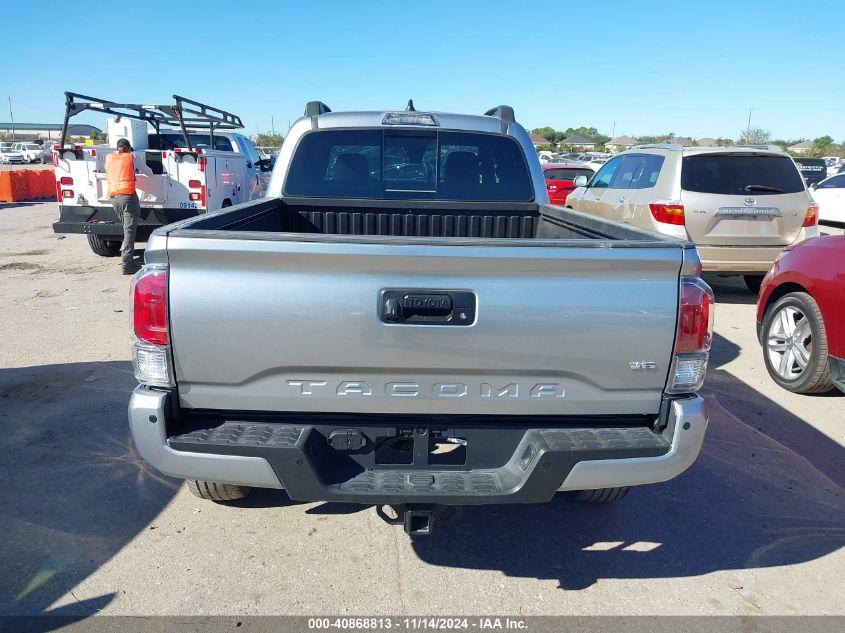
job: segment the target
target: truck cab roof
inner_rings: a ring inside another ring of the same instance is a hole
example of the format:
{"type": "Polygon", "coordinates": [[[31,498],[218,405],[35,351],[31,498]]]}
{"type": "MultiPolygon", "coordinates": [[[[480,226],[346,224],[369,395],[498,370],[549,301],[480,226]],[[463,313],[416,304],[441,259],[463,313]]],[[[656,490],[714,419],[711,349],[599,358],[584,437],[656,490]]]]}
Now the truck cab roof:
{"type": "Polygon", "coordinates": [[[289,165],[301,140],[313,132],[336,130],[414,130],[432,133],[444,131],[487,134],[508,137],[517,143],[523,157],[535,157],[526,166],[529,172],[532,187],[536,193],[534,201],[540,203],[548,203],[548,197],[541,169],[528,133],[514,118],[512,107],[500,106],[478,115],[450,113],[446,112],[390,109],[340,112],[332,112],[323,103],[311,102],[306,108],[306,115],[297,120],[291,128],[279,155],[267,192],[268,197],[282,197],[289,165]]]}
{"type": "Polygon", "coordinates": [[[415,111],[411,112],[399,110],[374,110],[368,111],[329,112],[310,117],[306,116],[297,121],[294,127],[304,121],[310,126],[312,119],[316,119],[316,124],[319,129],[349,127],[357,128],[372,127],[382,127],[390,128],[407,127],[425,129],[435,128],[497,133],[502,133],[502,120],[493,116],[460,114],[435,111],[415,111]],[[386,123],[390,114],[411,119],[413,114],[420,118],[428,116],[432,118],[435,124],[425,123],[402,122],[396,123],[386,123]]]}

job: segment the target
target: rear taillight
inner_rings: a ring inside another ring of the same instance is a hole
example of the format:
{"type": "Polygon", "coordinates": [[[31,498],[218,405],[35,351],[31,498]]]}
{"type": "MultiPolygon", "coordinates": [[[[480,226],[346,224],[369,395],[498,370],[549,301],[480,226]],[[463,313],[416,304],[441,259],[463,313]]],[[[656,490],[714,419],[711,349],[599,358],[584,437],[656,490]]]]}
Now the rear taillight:
{"type": "Polygon", "coordinates": [[[133,330],[136,338],[140,341],[157,345],[167,345],[169,341],[167,325],[167,274],[166,269],[149,269],[145,268],[134,281],[133,288],[133,330]]]}
{"type": "Polygon", "coordinates": [[[132,330],[133,364],[136,377],[141,384],[165,387],[172,386],[172,376],[169,351],[168,304],[167,289],[168,285],[167,270],[165,266],[156,264],[146,266],[133,277],[131,292],[132,312],[132,330]]]}
{"type": "Polygon", "coordinates": [[[74,194],[73,190],[65,189],[66,190],[62,190],[62,197],[65,198],[73,198],[74,194]]]}
{"type": "Polygon", "coordinates": [[[74,183],[73,178],[69,176],[64,176],[59,179],[62,186],[72,186],[74,183]]]}
{"type": "Polygon", "coordinates": [[[189,195],[189,199],[192,201],[200,201],[202,195],[198,192],[191,192],[189,195]]]}
{"type": "Polygon", "coordinates": [[[818,224],[819,211],[819,207],[816,203],[811,203],[808,208],[803,222],[802,227],[812,227],[818,224]]]}
{"type": "Polygon", "coordinates": [[[678,201],[657,201],[649,204],[650,211],[657,222],[681,226],[685,224],[684,207],[682,203],[678,201]]]}
{"type": "Polygon", "coordinates": [[[207,160],[206,157],[200,156],[198,159],[198,163],[200,172],[205,172],[206,168],[206,164],[207,160]]]}
{"type": "Polygon", "coordinates": [[[675,353],[690,353],[709,350],[711,343],[713,324],[713,311],[714,299],[712,291],[706,283],[699,278],[684,278],[681,289],[681,296],[675,353]]]}
{"type": "Polygon", "coordinates": [[[712,338],[714,315],[714,295],[709,286],[698,277],[686,277],[682,279],[678,320],[670,385],[668,391],[672,393],[690,393],[700,389],[704,381],[712,338]]]}
{"type": "Polygon", "coordinates": [[[191,179],[188,184],[189,188],[195,189],[199,189],[202,185],[201,181],[196,179],[191,179]]]}
{"type": "Polygon", "coordinates": [[[204,184],[201,188],[200,197],[200,202],[203,207],[205,207],[207,203],[207,189],[205,185],[204,184]]]}
{"type": "Polygon", "coordinates": [[[56,193],[57,201],[60,202],[62,201],[62,192],[61,185],[59,181],[57,181],[56,184],[56,193]]]}

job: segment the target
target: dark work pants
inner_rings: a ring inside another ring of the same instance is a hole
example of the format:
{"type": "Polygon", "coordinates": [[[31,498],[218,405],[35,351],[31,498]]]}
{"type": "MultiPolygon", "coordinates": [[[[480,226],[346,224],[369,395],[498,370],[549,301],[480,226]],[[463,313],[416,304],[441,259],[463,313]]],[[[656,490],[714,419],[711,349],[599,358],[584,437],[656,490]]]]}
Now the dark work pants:
{"type": "Polygon", "coordinates": [[[132,263],[137,226],[140,214],[140,204],[137,194],[125,195],[120,194],[111,197],[111,203],[118,217],[122,220],[123,228],[123,241],[121,249],[121,255],[122,265],[125,267],[132,263]]]}

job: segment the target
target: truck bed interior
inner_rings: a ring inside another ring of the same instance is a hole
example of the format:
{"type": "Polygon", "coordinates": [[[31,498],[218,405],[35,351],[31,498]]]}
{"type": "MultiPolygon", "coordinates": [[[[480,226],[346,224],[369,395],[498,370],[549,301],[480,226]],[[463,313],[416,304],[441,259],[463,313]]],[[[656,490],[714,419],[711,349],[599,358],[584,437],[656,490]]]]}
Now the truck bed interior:
{"type": "Polygon", "coordinates": [[[249,203],[175,225],[175,229],[189,229],[193,231],[233,231],[250,233],[320,234],[324,235],[455,238],[479,239],[606,240],[633,240],[653,244],[678,245],[677,241],[560,207],[533,203],[469,203],[363,200],[358,204],[351,200],[315,199],[267,199],[249,203]]]}

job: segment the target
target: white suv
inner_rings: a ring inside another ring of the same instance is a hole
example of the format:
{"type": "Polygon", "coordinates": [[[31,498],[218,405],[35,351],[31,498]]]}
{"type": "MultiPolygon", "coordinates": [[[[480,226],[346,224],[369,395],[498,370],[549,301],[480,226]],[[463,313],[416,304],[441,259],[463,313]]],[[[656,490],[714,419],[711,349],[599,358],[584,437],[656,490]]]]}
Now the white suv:
{"type": "Polygon", "coordinates": [[[20,153],[23,157],[25,162],[30,163],[36,163],[40,158],[42,146],[35,143],[16,143],[13,148],[16,153],[20,153]]]}
{"type": "Polygon", "coordinates": [[[567,198],[566,207],[664,234],[689,239],[696,243],[704,271],[743,274],[750,290],[757,292],[764,275],[784,246],[818,235],[818,211],[793,160],[784,151],[774,146],[688,147],[669,144],[639,146],[613,157],[588,181],[582,176],[574,181],[578,187],[567,198]]]}

